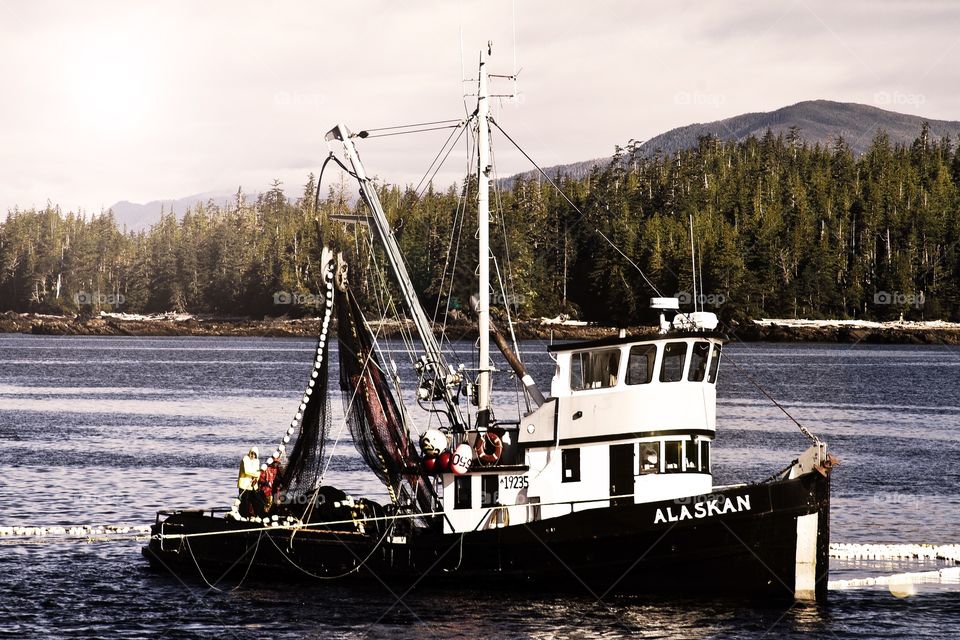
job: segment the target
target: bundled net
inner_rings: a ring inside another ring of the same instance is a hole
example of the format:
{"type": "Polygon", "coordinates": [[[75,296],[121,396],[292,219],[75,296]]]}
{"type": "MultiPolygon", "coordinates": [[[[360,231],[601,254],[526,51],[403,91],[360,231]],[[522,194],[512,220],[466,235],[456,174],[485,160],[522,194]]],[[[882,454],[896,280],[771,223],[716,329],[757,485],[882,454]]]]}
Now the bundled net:
{"type": "Polygon", "coordinates": [[[431,485],[420,476],[419,457],[415,445],[411,443],[399,406],[392,393],[390,383],[374,347],[374,340],[366,324],[356,299],[348,291],[337,290],[337,301],[340,383],[344,405],[344,413],[358,452],[367,464],[387,487],[395,503],[400,501],[400,493],[406,493],[411,502],[423,513],[433,509],[433,494],[431,485]]]}
{"type": "Polygon", "coordinates": [[[331,260],[324,272],[326,290],[321,331],[317,342],[313,369],[296,415],[278,451],[282,453],[296,432],[293,448],[288,454],[286,463],[278,474],[277,486],[282,489],[285,503],[305,504],[320,486],[322,478],[324,446],[331,419],[327,385],[329,365],[329,345],[328,332],[333,310],[334,288],[334,264],[331,260]]]}

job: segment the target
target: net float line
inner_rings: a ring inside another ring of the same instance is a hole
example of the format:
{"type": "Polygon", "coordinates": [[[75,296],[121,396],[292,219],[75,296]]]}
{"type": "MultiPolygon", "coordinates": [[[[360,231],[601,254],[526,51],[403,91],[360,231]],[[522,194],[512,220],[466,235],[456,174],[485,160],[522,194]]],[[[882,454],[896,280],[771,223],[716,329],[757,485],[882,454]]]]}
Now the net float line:
{"type": "Polygon", "coordinates": [[[891,591],[905,595],[912,595],[910,591],[895,588],[909,585],[924,584],[960,584],[960,567],[948,567],[936,571],[914,572],[901,573],[863,578],[843,580],[833,580],[828,582],[828,590],[841,590],[877,586],[886,586],[891,587],[891,591]]]}
{"type": "Polygon", "coordinates": [[[61,525],[39,526],[0,526],[0,540],[28,538],[86,538],[98,536],[113,536],[148,535],[152,529],[149,525],[109,524],[105,525],[61,525]]]}
{"type": "Polygon", "coordinates": [[[927,544],[873,544],[835,543],[830,545],[830,557],[845,560],[898,560],[907,559],[930,560],[942,560],[960,564],[960,544],[937,545],[927,544]]]}

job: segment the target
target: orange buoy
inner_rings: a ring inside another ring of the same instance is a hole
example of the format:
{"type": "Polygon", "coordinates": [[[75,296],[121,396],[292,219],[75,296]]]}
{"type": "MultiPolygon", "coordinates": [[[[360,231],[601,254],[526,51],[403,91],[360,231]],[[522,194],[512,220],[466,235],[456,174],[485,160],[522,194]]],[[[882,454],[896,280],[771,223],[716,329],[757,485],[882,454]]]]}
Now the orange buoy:
{"type": "Polygon", "coordinates": [[[494,464],[500,459],[503,449],[503,444],[501,438],[495,433],[487,432],[479,435],[475,444],[474,450],[479,461],[484,464],[494,464]]]}

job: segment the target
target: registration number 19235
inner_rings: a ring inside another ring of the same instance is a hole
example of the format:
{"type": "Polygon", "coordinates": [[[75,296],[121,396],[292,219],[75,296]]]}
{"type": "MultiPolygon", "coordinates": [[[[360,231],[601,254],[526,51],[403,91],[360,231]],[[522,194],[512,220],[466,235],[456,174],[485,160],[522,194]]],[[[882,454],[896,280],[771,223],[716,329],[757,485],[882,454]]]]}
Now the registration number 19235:
{"type": "Polygon", "coordinates": [[[512,475],[508,476],[504,476],[500,478],[500,484],[506,489],[524,489],[529,487],[529,480],[528,476],[522,475],[512,475]]]}

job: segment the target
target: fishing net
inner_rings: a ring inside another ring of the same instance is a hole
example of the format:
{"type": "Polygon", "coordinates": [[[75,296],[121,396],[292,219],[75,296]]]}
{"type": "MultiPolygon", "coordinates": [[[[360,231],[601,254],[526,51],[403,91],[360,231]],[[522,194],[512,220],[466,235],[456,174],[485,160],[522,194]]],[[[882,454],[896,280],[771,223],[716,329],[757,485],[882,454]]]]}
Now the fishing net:
{"type": "Polygon", "coordinates": [[[304,504],[309,501],[321,484],[324,462],[323,456],[326,437],[331,421],[329,395],[327,389],[329,365],[329,327],[333,311],[335,263],[330,260],[324,274],[326,293],[323,300],[323,310],[321,330],[315,350],[314,366],[296,415],[280,447],[287,447],[286,443],[295,436],[294,444],[278,476],[277,485],[283,492],[283,503],[304,504]]]}
{"type": "Polygon", "coordinates": [[[374,348],[374,339],[365,322],[357,301],[348,290],[338,289],[336,295],[337,305],[340,381],[346,420],[358,451],[365,462],[387,487],[394,502],[401,502],[403,495],[422,512],[432,511],[434,498],[431,484],[421,477],[419,469],[419,455],[415,446],[411,441],[401,410],[391,391],[391,383],[374,348]]]}

